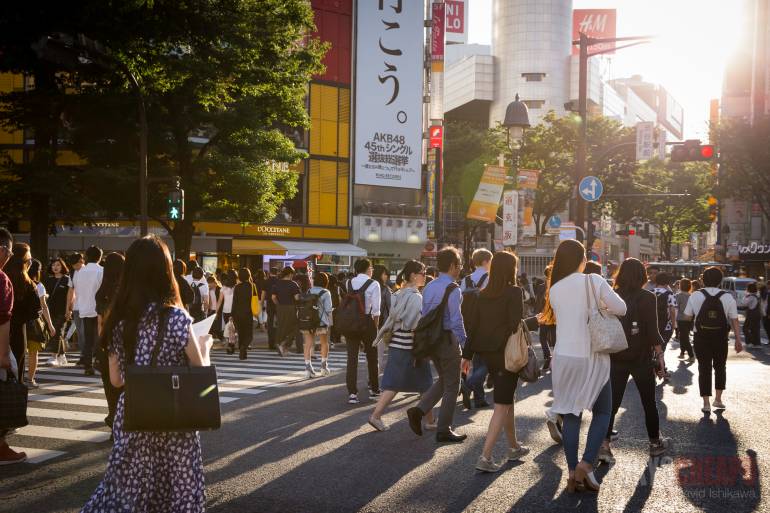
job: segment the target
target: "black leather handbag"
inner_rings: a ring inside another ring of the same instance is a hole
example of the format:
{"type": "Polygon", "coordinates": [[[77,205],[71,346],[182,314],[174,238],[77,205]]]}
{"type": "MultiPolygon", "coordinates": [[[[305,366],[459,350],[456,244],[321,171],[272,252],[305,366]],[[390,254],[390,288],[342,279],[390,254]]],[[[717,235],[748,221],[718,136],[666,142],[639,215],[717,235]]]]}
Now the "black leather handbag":
{"type": "Polygon", "coordinates": [[[221,425],[221,417],[216,368],[212,366],[204,367],[178,366],[155,366],[163,339],[161,333],[165,331],[165,316],[161,315],[158,333],[150,365],[146,366],[131,364],[126,367],[125,392],[125,417],[124,430],[129,431],[174,432],[188,432],[219,429],[221,425]]]}
{"type": "Polygon", "coordinates": [[[14,374],[7,370],[7,379],[4,381],[0,381],[0,428],[5,429],[19,428],[28,425],[28,420],[26,416],[28,396],[28,390],[27,386],[17,380],[14,374]]]}

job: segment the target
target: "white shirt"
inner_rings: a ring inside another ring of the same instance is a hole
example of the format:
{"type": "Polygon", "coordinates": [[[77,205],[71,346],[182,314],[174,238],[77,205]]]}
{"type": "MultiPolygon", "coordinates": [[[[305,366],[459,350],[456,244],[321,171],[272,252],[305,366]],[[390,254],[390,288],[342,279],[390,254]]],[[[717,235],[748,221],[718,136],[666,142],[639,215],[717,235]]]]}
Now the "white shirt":
{"type": "Polygon", "coordinates": [[[97,317],[95,295],[101,285],[103,276],[103,269],[98,263],[88,263],[81,268],[75,275],[73,279],[73,284],[75,292],[75,306],[74,310],[78,310],[80,318],[92,318],[97,317]]]}
{"type": "MultiPolygon", "coordinates": [[[[557,341],[551,366],[554,398],[551,411],[558,414],[580,414],[583,410],[591,409],[600,392],[610,377],[610,354],[592,352],[588,326],[589,309],[586,295],[586,280],[592,280],[596,296],[600,304],[604,304],[609,312],[616,315],[624,315],[626,311],[625,302],[615,293],[601,276],[594,274],[573,273],[551,287],[549,297],[556,319],[557,341]]],[[[595,303],[589,284],[589,295],[592,307],[595,303]]]]}
{"type": "Polygon", "coordinates": [[[211,288],[209,288],[209,310],[214,310],[217,305],[218,298],[216,296],[216,290],[211,288]]]}
{"type": "MultiPolygon", "coordinates": [[[[371,283],[365,292],[365,311],[373,316],[380,316],[380,308],[381,296],[379,283],[375,280],[371,283]]],[[[359,274],[351,280],[353,290],[359,290],[367,280],[372,279],[366,274],[359,274]]]]}
{"type": "Polygon", "coordinates": [[[41,283],[37,283],[36,286],[36,290],[39,298],[46,298],[47,296],[47,292],[44,285],[41,283]]]}
{"type": "MultiPolygon", "coordinates": [[[[697,291],[691,295],[685,310],[685,315],[694,319],[696,318],[705,300],[705,295],[697,291]]],[[[738,319],[737,303],[730,293],[725,293],[720,298],[728,321],[738,319]]],[[[705,287],[704,289],[712,296],[719,293],[721,289],[714,287],[705,287]]],[[[694,332],[697,332],[697,328],[694,326],[694,332]]]]}
{"type": "MultiPolygon", "coordinates": [[[[199,280],[194,280],[191,278],[190,282],[189,280],[190,285],[194,287],[200,285],[200,294],[203,302],[205,302],[207,297],[209,294],[209,288],[207,280],[204,277],[199,280]]],[[[187,277],[184,278],[187,280],[187,277]]]]}
{"type": "Polygon", "coordinates": [[[233,298],[234,289],[226,286],[222,286],[220,293],[223,298],[223,304],[222,309],[223,313],[231,314],[232,310],[233,298]]]}

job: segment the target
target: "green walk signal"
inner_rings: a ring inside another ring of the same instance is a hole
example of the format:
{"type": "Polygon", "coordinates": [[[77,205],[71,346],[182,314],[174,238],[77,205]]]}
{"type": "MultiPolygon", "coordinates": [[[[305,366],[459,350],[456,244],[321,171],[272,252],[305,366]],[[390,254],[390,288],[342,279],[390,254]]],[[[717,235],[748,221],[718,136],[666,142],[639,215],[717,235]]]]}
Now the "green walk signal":
{"type": "Polygon", "coordinates": [[[169,191],[167,199],[167,210],[166,212],[168,220],[173,221],[182,221],[184,218],[184,190],[176,188],[169,191]]]}

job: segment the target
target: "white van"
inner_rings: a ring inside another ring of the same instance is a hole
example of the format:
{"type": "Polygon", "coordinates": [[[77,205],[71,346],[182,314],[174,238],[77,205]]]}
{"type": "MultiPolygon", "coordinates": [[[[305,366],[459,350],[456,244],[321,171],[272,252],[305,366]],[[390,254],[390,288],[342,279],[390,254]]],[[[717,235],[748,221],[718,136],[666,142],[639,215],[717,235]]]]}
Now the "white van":
{"type": "Polygon", "coordinates": [[[752,278],[746,278],[728,277],[723,279],[721,286],[721,289],[728,291],[735,299],[740,310],[746,309],[741,305],[746,294],[747,287],[751,283],[756,283],[756,280],[752,278]]]}

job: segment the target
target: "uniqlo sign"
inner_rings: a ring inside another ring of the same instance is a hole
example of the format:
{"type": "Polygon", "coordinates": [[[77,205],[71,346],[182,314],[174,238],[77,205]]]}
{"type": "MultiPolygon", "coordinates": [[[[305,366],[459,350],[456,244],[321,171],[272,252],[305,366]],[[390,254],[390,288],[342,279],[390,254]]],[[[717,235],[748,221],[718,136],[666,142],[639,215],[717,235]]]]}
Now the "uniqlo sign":
{"type": "Polygon", "coordinates": [[[446,32],[453,33],[465,33],[465,2],[461,0],[449,0],[445,2],[446,8],[446,32]]]}
{"type": "Polygon", "coordinates": [[[439,126],[431,126],[430,129],[430,148],[442,148],[443,136],[443,127],[439,126]]]}
{"type": "MultiPolygon", "coordinates": [[[[573,40],[578,40],[581,32],[592,38],[616,38],[616,9],[575,9],[573,12],[573,40]]],[[[589,47],[589,53],[611,49],[610,54],[614,53],[615,43],[596,44],[589,47]]],[[[573,55],[579,55],[579,46],[573,45],[573,55]]]]}

